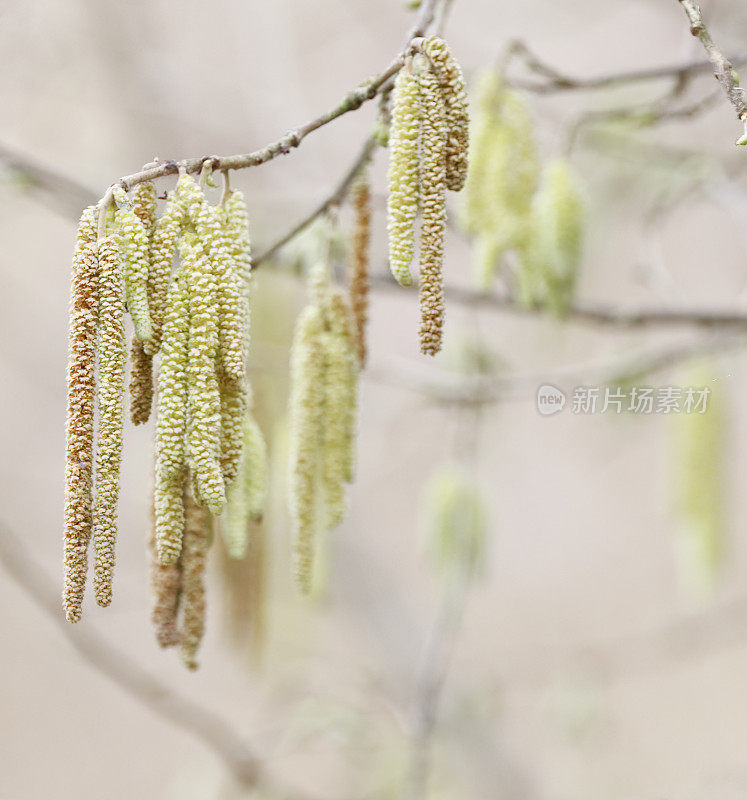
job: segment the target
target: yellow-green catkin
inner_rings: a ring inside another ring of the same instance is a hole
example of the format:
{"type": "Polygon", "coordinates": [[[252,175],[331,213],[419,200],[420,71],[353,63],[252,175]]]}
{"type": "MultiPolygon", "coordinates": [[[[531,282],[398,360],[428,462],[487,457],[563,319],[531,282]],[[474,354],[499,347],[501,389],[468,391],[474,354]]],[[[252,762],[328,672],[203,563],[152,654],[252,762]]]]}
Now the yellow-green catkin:
{"type": "Polygon", "coordinates": [[[186,454],[185,439],[187,428],[187,410],[189,393],[188,368],[190,319],[189,300],[189,281],[196,254],[196,243],[187,239],[181,245],[182,266],[173,282],[169,293],[167,314],[163,329],[161,364],[159,376],[158,414],[156,434],[156,446],[157,456],[155,485],[156,539],[159,558],[162,564],[175,564],[181,550],[184,521],[183,514],[183,487],[186,476],[186,454]]]}
{"type": "MultiPolygon", "coordinates": [[[[193,486],[196,492],[196,499],[215,515],[220,513],[225,502],[225,484],[220,463],[221,405],[216,365],[219,317],[216,276],[209,256],[210,241],[195,235],[189,282],[189,297],[190,319],[188,371],[189,391],[188,463],[193,476],[193,486]]],[[[212,235],[214,231],[205,219],[207,202],[193,180],[184,193],[188,217],[194,226],[212,235]]]]}
{"type": "Polygon", "coordinates": [[[115,230],[118,236],[125,289],[126,304],[134,324],[136,337],[145,344],[153,336],[148,303],[149,237],[142,223],[131,208],[123,207],[117,210],[115,218],[115,230]]]}
{"type": "Polygon", "coordinates": [[[247,412],[244,419],[242,456],[237,477],[228,489],[226,506],[221,518],[221,530],[229,557],[233,559],[242,559],[246,554],[249,544],[250,527],[262,519],[266,499],[268,478],[267,451],[265,440],[256,420],[251,412],[247,412]]]}
{"type": "Polygon", "coordinates": [[[323,391],[324,359],[320,343],[325,323],[320,308],[313,303],[303,309],[297,321],[291,351],[291,389],[289,405],[290,429],[290,443],[289,509],[293,528],[295,575],[298,586],[306,594],[312,589],[314,545],[320,523],[318,489],[321,446],[321,427],[324,396],[323,391]]]}
{"type": "Polygon", "coordinates": [[[229,485],[237,475],[241,455],[243,423],[247,402],[247,391],[245,373],[248,344],[249,307],[248,303],[251,272],[251,258],[246,207],[242,192],[231,191],[220,210],[222,226],[220,234],[220,244],[228,257],[218,265],[218,292],[220,315],[218,372],[221,406],[221,467],[225,483],[229,485]]]}
{"type": "Polygon", "coordinates": [[[149,307],[151,319],[152,333],[151,339],[145,345],[146,352],[152,355],[160,350],[163,324],[166,314],[172,267],[179,237],[185,223],[185,212],[182,196],[183,188],[193,182],[192,178],[185,174],[180,176],[175,189],[169,194],[163,214],[157,221],[151,238],[150,249],[149,296],[149,307]]]}
{"type": "Polygon", "coordinates": [[[544,171],[541,184],[532,204],[530,233],[522,254],[522,268],[529,272],[528,282],[537,289],[534,297],[527,297],[527,301],[539,301],[544,303],[555,313],[561,316],[565,314],[572,301],[581,260],[584,223],[584,203],[577,178],[565,160],[559,159],[548,164],[544,171]]]}
{"type": "MultiPolygon", "coordinates": [[[[134,425],[143,424],[149,420],[153,398],[153,380],[152,357],[146,352],[144,343],[136,335],[133,339],[131,349],[131,367],[129,388],[130,396],[130,417],[134,425]]],[[[156,224],[157,194],[155,184],[149,181],[137,185],[133,191],[133,211],[144,227],[148,241],[148,263],[149,261],[147,288],[149,303],[149,312],[153,292],[154,278],[150,263],[153,234],[156,224]]]]}
{"type": "Polygon", "coordinates": [[[323,409],[321,471],[321,484],[324,501],[324,520],[326,529],[334,527],[342,521],[346,507],[344,484],[352,480],[355,465],[354,436],[357,402],[358,361],[355,352],[348,311],[341,294],[335,291],[330,294],[326,309],[327,325],[320,337],[323,360],[323,409]]]}
{"type": "Polygon", "coordinates": [[[436,468],[429,478],[425,493],[425,515],[427,527],[427,548],[435,566],[444,577],[462,579],[478,573],[483,566],[487,531],[487,513],[483,497],[469,473],[463,468],[455,464],[443,464],[436,468]]]}
{"type": "Polygon", "coordinates": [[[726,551],[726,520],[724,512],[726,497],[726,471],[725,462],[728,431],[728,420],[722,382],[716,380],[712,369],[704,364],[692,369],[683,382],[699,391],[705,389],[708,393],[705,403],[705,412],[701,413],[702,405],[687,414],[682,400],[680,413],[672,415],[675,486],[675,509],[678,520],[677,550],[680,582],[683,588],[695,598],[708,597],[715,587],[726,551]]]}
{"type": "Polygon", "coordinates": [[[420,296],[421,318],[419,333],[421,353],[433,356],[441,350],[445,309],[442,270],[446,213],[445,209],[446,143],[447,128],[444,101],[438,78],[422,54],[416,70],[420,92],[422,113],[420,133],[420,184],[421,206],[420,277],[419,292],[420,296]]]}
{"type": "Polygon", "coordinates": [[[126,348],[123,317],[124,309],[124,295],[116,234],[110,234],[98,243],[99,278],[99,406],[96,471],[96,499],[93,524],[95,553],[95,591],[97,603],[106,607],[111,601],[117,522],[117,513],[123,425],[123,403],[126,348]]]}
{"type": "Polygon", "coordinates": [[[436,70],[444,102],[447,125],[447,139],[445,148],[446,168],[445,182],[447,190],[459,191],[463,188],[467,176],[468,158],[469,126],[468,104],[463,75],[457,62],[452,56],[446,43],[437,36],[432,36],[423,42],[420,49],[429,59],[436,70]]]}
{"type": "Polygon", "coordinates": [[[527,233],[532,198],[537,188],[540,170],[531,117],[521,96],[504,86],[498,73],[489,69],[480,75],[476,92],[476,109],[471,127],[470,166],[464,190],[465,198],[462,220],[465,229],[476,236],[480,247],[476,260],[476,275],[483,288],[489,287],[503,254],[522,245],[527,233]]]}
{"type": "Polygon", "coordinates": [[[65,518],[64,541],[65,584],[63,598],[66,617],[71,622],[77,622],[81,618],[87,568],[87,553],[92,527],[92,500],[94,441],[95,369],[98,316],[98,264],[96,243],[97,229],[97,207],[91,206],[83,212],[79,224],[72,265],[70,312],[66,448],[65,518]]]}
{"type": "Polygon", "coordinates": [[[186,492],[184,503],[184,525],[183,546],[180,565],[181,569],[181,587],[180,602],[182,617],[180,641],[180,655],[185,665],[192,670],[198,668],[197,653],[204,634],[206,615],[205,574],[207,555],[212,539],[210,515],[200,506],[186,492]]]}
{"type": "Polygon", "coordinates": [[[363,171],[358,177],[353,187],[353,203],[355,215],[355,221],[353,233],[352,259],[349,294],[351,308],[355,325],[355,339],[358,358],[361,369],[366,363],[366,328],[367,322],[370,284],[369,275],[369,254],[371,231],[371,194],[367,171],[363,171]]]}
{"type": "Polygon", "coordinates": [[[395,80],[393,109],[389,139],[390,159],[388,173],[388,215],[389,261],[392,274],[401,285],[408,286],[412,284],[410,268],[414,253],[414,223],[417,215],[419,199],[419,164],[418,141],[421,115],[420,92],[417,79],[412,71],[412,62],[409,58],[395,80]]]}

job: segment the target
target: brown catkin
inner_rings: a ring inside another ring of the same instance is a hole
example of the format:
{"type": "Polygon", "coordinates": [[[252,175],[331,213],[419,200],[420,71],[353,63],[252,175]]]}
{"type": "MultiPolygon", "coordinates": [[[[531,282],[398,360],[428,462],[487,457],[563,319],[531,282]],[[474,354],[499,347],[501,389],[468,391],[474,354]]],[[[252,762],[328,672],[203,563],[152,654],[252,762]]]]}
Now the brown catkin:
{"type": "Polygon", "coordinates": [[[105,607],[111,602],[115,544],[117,529],[117,507],[119,492],[119,476],[122,446],[124,379],[126,348],[123,316],[124,310],[124,293],[116,237],[110,234],[98,244],[99,268],[99,419],[96,470],[96,500],[94,513],[95,591],[97,603],[105,607]]]}
{"type": "Polygon", "coordinates": [[[147,422],[150,416],[152,406],[153,394],[152,356],[146,353],[142,343],[134,336],[131,347],[131,368],[129,388],[130,396],[130,417],[133,424],[138,425],[147,422]]]}
{"type": "MultiPolygon", "coordinates": [[[[131,366],[129,390],[130,394],[130,416],[133,424],[138,425],[147,422],[150,416],[153,396],[153,382],[152,355],[147,352],[142,342],[135,336],[132,341],[131,350],[131,366]]],[[[144,227],[149,245],[149,259],[152,248],[153,236],[156,224],[157,191],[154,182],[143,182],[133,190],[133,211],[144,227]]],[[[154,295],[155,283],[152,269],[149,268],[147,286],[149,302],[154,295]]]]}
{"type": "Polygon", "coordinates": [[[93,428],[95,397],[95,361],[98,314],[98,266],[96,248],[97,207],[91,206],[84,211],[80,221],[72,268],[67,409],[67,434],[64,544],[65,570],[64,606],[67,619],[76,623],[81,617],[87,567],[87,550],[91,535],[92,519],[92,490],[94,433],[93,428]]]}
{"type": "Polygon", "coordinates": [[[366,325],[368,316],[369,291],[370,287],[369,274],[369,249],[371,233],[371,193],[367,174],[363,172],[357,179],[353,189],[353,203],[355,215],[355,223],[353,233],[352,269],[350,283],[350,303],[355,326],[355,342],[358,359],[361,367],[365,366],[366,354],[366,325]]]}
{"type": "Polygon", "coordinates": [[[444,318],[444,298],[442,269],[446,213],[445,208],[445,147],[447,130],[444,103],[438,79],[432,70],[422,67],[417,73],[422,109],[420,137],[421,213],[420,292],[421,322],[419,331],[421,351],[427,355],[434,355],[441,350],[444,318]]]}
{"type": "Polygon", "coordinates": [[[182,660],[189,669],[195,669],[199,666],[196,657],[205,630],[206,606],[204,578],[208,550],[211,542],[210,517],[206,510],[199,506],[187,492],[184,501],[184,532],[181,562],[181,595],[180,602],[182,609],[181,654],[182,660]]]}
{"type": "Polygon", "coordinates": [[[180,641],[177,619],[181,586],[181,571],[179,563],[165,565],[161,564],[157,554],[155,519],[155,497],[152,508],[153,533],[150,543],[151,579],[152,603],[151,619],[158,644],[163,648],[176,646],[180,641]]]}
{"type": "Polygon", "coordinates": [[[444,102],[447,127],[447,137],[445,147],[445,174],[446,188],[452,191],[460,191],[464,186],[467,174],[469,130],[468,101],[463,76],[458,63],[452,56],[446,43],[437,36],[432,36],[423,42],[421,49],[428,57],[435,69],[438,77],[444,102]]]}

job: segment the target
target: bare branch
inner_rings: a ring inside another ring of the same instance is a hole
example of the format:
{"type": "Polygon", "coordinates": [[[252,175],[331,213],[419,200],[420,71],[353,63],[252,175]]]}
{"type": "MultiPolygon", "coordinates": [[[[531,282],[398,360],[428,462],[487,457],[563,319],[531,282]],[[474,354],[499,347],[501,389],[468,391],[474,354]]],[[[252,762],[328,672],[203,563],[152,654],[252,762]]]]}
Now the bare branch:
{"type": "Polygon", "coordinates": [[[732,64],[721,52],[715,44],[704,23],[699,6],[692,0],[679,0],[690,22],[690,31],[692,35],[699,39],[707,54],[710,62],[714,68],[716,77],[736,112],[738,118],[743,124],[744,129],[743,134],[736,142],[740,145],[747,145],[747,107],[744,100],[743,91],[739,86],[739,77],[732,64]]]}
{"type": "Polygon", "coordinates": [[[111,644],[91,627],[71,626],[60,612],[59,594],[54,582],[46,576],[40,566],[32,559],[19,539],[9,532],[4,526],[0,526],[0,560],[8,573],[34,602],[41,608],[71,645],[86,662],[143,705],[161,717],[194,736],[215,753],[238,783],[244,787],[269,786],[273,795],[291,800],[310,800],[309,796],[294,788],[277,786],[266,774],[259,757],[252,752],[227,722],[210,710],[179,694],[145,670],[124,651],[111,644]]]}
{"type": "MultiPolygon", "coordinates": [[[[576,302],[568,309],[567,320],[624,328],[639,328],[651,326],[691,326],[709,328],[747,328],[747,311],[731,310],[705,310],[697,308],[619,308],[597,304],[576,302]]],[[[548,313],[538,307],[526,307],[519,304],[515,298],[507,294],[487,293],[456,286],[447,285],[445,291],[447,301],[476,308],[503,309],[515,313],[530,315],[542,315],[548,313]]],[[[389,274],[372,277],[372,285],[379,290],[404,291],[389,274]]]]}
{"type": "Polygon", "coordinates": [[[439,4],[446,0],[426,0],[422,6],[415,24],[408,34],[407,43],[386,70],[346,94],[342,101],[330,110],[288,132],[277,140],[254,152],[227,156],[205,156],[177,161],[168,161],[124,177],[115,183],[128,190],[143,182],[152,180],[171,174],[176,174],[181,166],[187,173],[199,172],[205,163],[209,163],[213,170],[234,170],[261,165],[298,147],[307,135],[349,112],[357,109],[366,102],[391,88],[393,78],[401,68],[412,48],[412,39],[423,36],[433,19],[439,4]]]}
{"type": "MultiPolygon", "coordinates": [[[[506,81],[516,88],[540,94],[546,94],[570,91],[590,91],[607,89],[629,84],[669,79],[680,79],[707,72],[713,65],[710,60],[700,60],[637,70],[625,71],[590,77],[572,76],[562,73],[539,59],[523,41],[515,40],[509,44],[509,58],[513,55],[521,57],[525,65],[530,71],[545,79],[541,82],[536,80],[524,80],[520,78],[510,78],[506,81]]],[[[733,57],[732,64],[747,64],[747,52],[733,57]]]]}

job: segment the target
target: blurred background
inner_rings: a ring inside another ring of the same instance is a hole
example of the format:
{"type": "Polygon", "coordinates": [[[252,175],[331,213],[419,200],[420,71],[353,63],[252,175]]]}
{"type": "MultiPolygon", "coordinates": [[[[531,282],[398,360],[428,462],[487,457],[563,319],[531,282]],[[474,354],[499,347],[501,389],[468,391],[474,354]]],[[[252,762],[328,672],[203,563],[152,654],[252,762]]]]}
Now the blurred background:
{"type": "MultiPolygon", "coordinates": [[[[747,794],[747,696],[747,503],[742,491],[747,435],[740,397],[747,388],[744,324],[615,324],[609,309],[746,314],[747,178],[738,122],[708,70],[688,72],[688,79],[597,82],[597,78],[704,60],[678,2],[453,0],[444,32],[472,87],[478,69],[505,63],[509,42],[519,39],[544,63],[592,88],[564,88],[531,68],[516,47],[506,72],[521,93],[531,115],[541,159],[568,156],[587,196],[587,229],[575,305],[565,321],[516,308],[499,281],[491,301],[475,302],[471,240],[457,225],[450,230],[445,263],[448,314],[445,351],[434,360],[418,355],[416,294],[377,283],[372,294],[368,365],[361,382],[358,473],[345,522],[325,541],[320,590],[309,602],[292,585],[284,491],[288,347],[305,288],[280,256],[258,270],[253,296],[252,379],[274,470],[262,585],[226,562],[217,542],[210,564],[208,628],[196,674],[157,646],[150,627],[147,558],[153,427],[126,427],[114,603],[102,611],[87,598],[83,622],[67,633],[35,600],[28,574],[48,597],[60,589],[69,272],[77,216],[113,182],[151,160],[252,151],[336,104],[344,93],[391,63],[417,13],[398,0],[316,0],[309,2],[47,0],[0,3],[0,163],[2,433],[0,631],[0,798],[166,798],[470,798],[476,800],[727,800],[747,794]],[[485,506],[485,539],[477,569],[455,582],[428,558],[434,474],[456,460],[485,506]],[[697,432],[679,414],[571,413],[574,386],[709,386],[713,404],[697,432]],[[243,786],[216,752],[231,747],[191,706],[207,710],[261,759],[272,787],[243,786]],[[538,414],[536,392],[546,382],[566,392],[569,405],[554,417],[538,414]],[[121,665],[114,682],[99,669],[101,651],[121,665]],[[32,560],[25,584],[19,578],[18,546],[32,560]],[[122,685],[122,674],[139,676],[134,694],[122,685]],[[256,633],[260,594],[263,636],[256,633]]],[[[373,102],[310,135],[293,154],[231,176],[247,196],[254,249],[263,251],[333,191],[376,121],[373,102]]],[[[728,55],[747,57],[747,9],[735,0],[702,3],[712,36],[728,55]]],[[[386,275],[385,151],[373,163],[374,217],[372,272],[386,275]]],[[[340,210],[339,230],[350,229],[350,208],[340,210]]]]}

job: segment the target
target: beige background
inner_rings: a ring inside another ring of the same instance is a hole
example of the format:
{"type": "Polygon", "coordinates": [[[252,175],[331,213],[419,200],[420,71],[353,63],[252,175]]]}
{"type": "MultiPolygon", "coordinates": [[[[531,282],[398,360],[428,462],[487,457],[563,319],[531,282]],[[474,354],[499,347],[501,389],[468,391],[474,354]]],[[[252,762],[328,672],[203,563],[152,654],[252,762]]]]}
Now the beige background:
{"type": "MultiPolygon", "coordinates": [[[[532,391],[564,367],[611,361],[667,344],[703,339],[693,330],[622,332],[495,311],[474,312],[449,305],[448,351],[432,363],[417,355],[415,297],[405,292],[375,294],[370,328],[371,368],[362,385],[359,477],[351,493],[350,514],[333,538],[327,601],[309,604],[296,597],[289,578],[287,528],[279,495],[269,525],[273,562],[268,602],[268,646],[262,669],[255,669],[222,636],[219,575],[212,573],[210,623],[198,674],[187,674],[173,654],[158,651],[149,628],[145,558],[151,430],[126,430],[115,603],[104,612],[88,604],[82,625],[96,629],[158,675],[232,721],[283,779],[321,797],[398,796],[414,677],[437,602],[437,586],[423,556],[418,496],[432,463],[452,453],[456,416],[400,382],[459,384],[452,354],[479,329],[483,344],[521,378],[513,399],[487,408],[480,432],[478,478],[492,509],[488,566],[470,598],[443,700],[432,797],[514,800],[730,800],[747,794],[747,695],[747,536],[743,494],[745,361],[734,349],[716,362],[717,390],[730,406],[728,469],[729,556],[714,598],[696,605],[678,589],[671,486],[674,473],[670,429],[663,417],[538,417],[532,391]]],[[[0,140],[101,193],[112,180],[150,159],[251,151],[334,104],[343,93],[388,64],[412,19],[400,1],[322,0],[302,2],[46,0],[0,4],[0,140]]],[[[614,147],[581,146],[574,160],[591,198],[591,228],[579,292],[588,302],[733,307],[744,294],[745,154],[732,147],[739,127],[723,100],[705,116],[632,135],[614,147]],[[667,211],[647,228],[646,212],[659,197],[667,211]]],[[[0,799],[241,798],[211,752],[125,695],[87,665],[4,571],[0,583],[0,799]]],[[[60,581],[68,276],[75,222],[9,181],[0,186],[2,310],[0,325],[1,445],[0,520],[33,551],[53,581],[60,581]]],[[[546,60],[573,75],[593,75],[701,58],[677,2],[455,0],[447,37],[468,74],[496,59],[510,38],[521,37],[546,60]]],[[[234,176],[249,202],[254,241],[260,249],[325,196],[345,169],[373,121],[371,106],[314,133],[295,154],[234,176]]],[[[284,408],[288,331],[302,295],[297,281],[266,275],[255,293],[257,379],[277,409],[284,408]]],[[[643,101],[664,87],[649,84],[606,93],[529,97],[544,158],[560,152],[568,123],[586,109],[643,101]]],[[[703,4],[714,36],[728,52],[747,50],[747,11],[735,1],[703,4]]],[[[450,282],[469,284],[469,252],[459,235],[451,235],[446,266],[450,282]]],[[[384,269],[383,152],[376,159],[375,267],[384,269]]],[[[694,99],[714,90],[707,74],[690,91],[694,99]]],[[[651,383],[676,383],[681,374],[663,371],[651,383]]],[[[277,438],[276,478],[283,479],[282,452],[277,438]]]]}

